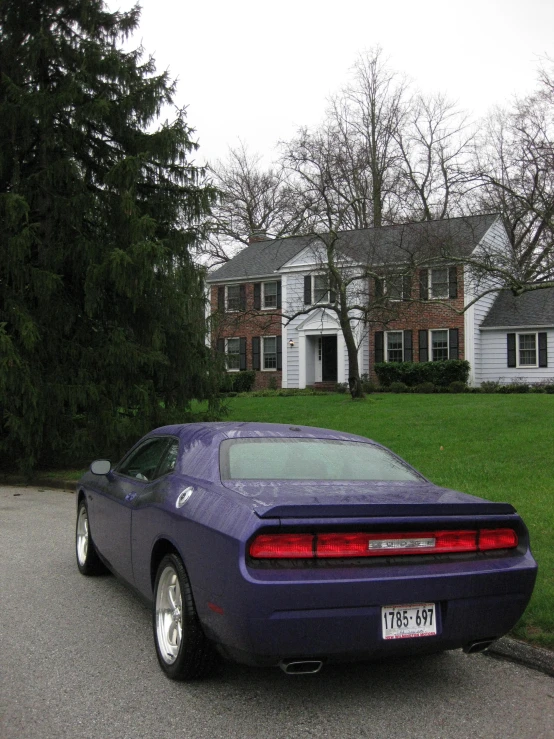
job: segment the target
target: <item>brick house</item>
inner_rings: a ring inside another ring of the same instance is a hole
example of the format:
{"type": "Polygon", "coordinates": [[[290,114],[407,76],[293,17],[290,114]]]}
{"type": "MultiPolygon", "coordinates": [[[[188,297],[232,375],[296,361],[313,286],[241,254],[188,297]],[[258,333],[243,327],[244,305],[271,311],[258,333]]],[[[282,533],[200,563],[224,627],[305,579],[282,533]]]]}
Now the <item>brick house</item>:
{"type": "MultiPolygon", "coordinates": [[[[500,216],[493,214],[437,221],[341,232],[336,245],[344,264],[351,270],[370,264],[379,277],[367,280],[365,300],[380,299],[393,309],[381,324],[374,316],[370,322],[352,319],[357,344],[360,374],[373,375],[374,363],[382,361],[430,361],[446,359],[468,359],[471,367],[470,384],[479,384],[485,376],[480,366],[487,354],[488,326],[482,324],[495,303],[495,294],[485,296],[463,312],[476,295],[476,288],[462,262],[478,249],[503,250],[508,244],[508,237],[500,216]],[[418,264],[417,270],[407,270],[405,264],[418,264]]],[[[320,242],[313,235],[286,238],[254,240],[231,260],[208,276],[212,314],[215,318],[212,340],[226,356],[228,372],[254,368],[257,374],[255,387],[303,387],[347,382],[348,362],[345,343],[336,314],[330,308],[336,297],[327,283],[320,242]]],[[[498,364],[508,364],[505,347],[498,364]]],[[[537,367],[539,337],[537,332],[537,367]]],[[[554,342],[553,332],[547,340],[554,342]]]]}

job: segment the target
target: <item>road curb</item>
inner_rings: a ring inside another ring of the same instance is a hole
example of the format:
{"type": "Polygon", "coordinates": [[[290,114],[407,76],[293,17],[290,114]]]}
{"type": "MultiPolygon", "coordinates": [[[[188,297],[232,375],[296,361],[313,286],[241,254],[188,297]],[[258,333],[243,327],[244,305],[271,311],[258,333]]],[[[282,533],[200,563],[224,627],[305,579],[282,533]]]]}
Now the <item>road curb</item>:
{"type": "Polygon", "coordinates": [[[527,644],[509,637],[501,637],[483,653],[490,656],[507,659],[545,673],[554,677],[554,651],[549,650],[527,644]]]}
{"type": "Polygon", "coordinates": [[[77,480],[70,480],[54,479],[42,477],[38,477],[27,480],[23,477],[15,475],[6,475],[0,477],[0,485],[23,487],[36,487],[50,489],[58,489],[75,492],[77,484],[77,480]]]}

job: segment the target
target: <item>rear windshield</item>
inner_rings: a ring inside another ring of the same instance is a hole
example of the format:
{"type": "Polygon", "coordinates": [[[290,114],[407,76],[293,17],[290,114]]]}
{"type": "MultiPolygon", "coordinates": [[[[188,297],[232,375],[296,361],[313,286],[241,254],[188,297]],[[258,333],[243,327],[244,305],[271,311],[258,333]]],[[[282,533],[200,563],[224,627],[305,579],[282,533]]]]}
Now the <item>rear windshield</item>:
{"type": "Polygon", "coordinates": [[[410,481],[422,481],[421,477],[387,451],[368,443],[347,441],[298,438],[279,438],[271,439],[247,438],[222,441],[220,448],[220,471],[222,479],[229,480],[321,480],[410,481]]]}

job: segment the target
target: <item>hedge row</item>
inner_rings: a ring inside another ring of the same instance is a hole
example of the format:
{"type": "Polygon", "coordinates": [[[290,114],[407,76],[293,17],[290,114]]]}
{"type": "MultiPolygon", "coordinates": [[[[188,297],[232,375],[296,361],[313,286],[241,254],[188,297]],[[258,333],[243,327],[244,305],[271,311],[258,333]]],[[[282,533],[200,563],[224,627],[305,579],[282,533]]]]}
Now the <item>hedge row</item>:
{"type": "Polygon", "coordinates": [[[248,371],[233,372],[229,372],[224,375],[220,387],[220,393],[227,393],[232,392],[236,393],[243,392],[248,392],[252,390],[256,377],[256,372],[253,370],[246,370],[248,371]]]}
{"type": "Polygon", "coordinates": [[[452,382],[461,382],[466,384],[469,376],[470,366],[468,360],[446,360],[444,361],[420,362],[384,362],[375,364],[374,369],[381,385],[388,388],[392,383],[399,382],[403,383],[409,387],[414,387],[428,382],[440,387],[449,387],[452,382]]]}

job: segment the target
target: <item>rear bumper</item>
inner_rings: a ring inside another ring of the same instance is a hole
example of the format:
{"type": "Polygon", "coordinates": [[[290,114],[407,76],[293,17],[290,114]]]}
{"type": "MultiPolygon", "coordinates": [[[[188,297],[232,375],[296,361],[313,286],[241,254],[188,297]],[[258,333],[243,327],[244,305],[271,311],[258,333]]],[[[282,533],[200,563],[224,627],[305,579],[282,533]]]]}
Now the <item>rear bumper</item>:
{"type": "Polygon", "coordinates": [[[286,570],[251,570],[245,566],[236,582],[230,583],[220,604],[224,613],[216,613],[208,608],[197,608],[208,636],[216,642],[224,654],[238,661],[253,664],[277,664],[282,658],[318,658],[328,662],[359,660],[409,654],[421,654],[462,647],[476,640],[498,638],[510,630],[523,614],[531,596],[536,576],[536,564],[530,553],[511,557],[488,557],[475,561],[396,566],[384,568],[346,568],[315,571],[298,569],[286,570]],[[437,603],[438,635],[385,641],[381,631],[381,606],[430,602],[437,603]]]}

